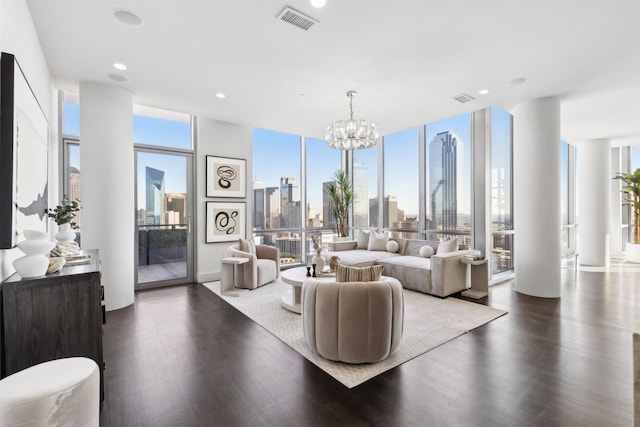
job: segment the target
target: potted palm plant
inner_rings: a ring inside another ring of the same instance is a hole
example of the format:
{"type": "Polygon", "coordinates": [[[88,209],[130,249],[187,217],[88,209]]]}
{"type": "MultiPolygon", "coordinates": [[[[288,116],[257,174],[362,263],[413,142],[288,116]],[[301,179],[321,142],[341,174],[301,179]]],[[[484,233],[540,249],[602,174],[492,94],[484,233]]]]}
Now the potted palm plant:
{"type": "Polygon", "coordinates": [[[336,171],[333,177],[333,181],[328,184],[327,191],[331,199],[332,204],[331,209],[331,214],[336,224],[338,237],[347,237],[349,234],[349,229],[348,220],[349,212],[354,200],[353,188],[349,177],[345,171],[341,169],[336,171]]]}
{"type": "Polygon", "coordinates": [[[623,200],[623,206],[630,206],[633,214],[633,242],[627,242],[625,260],[636,263],[640,263],[640,167],[632,173],[618,173],[614,178],[622,181],[623,183],[621,190],[627,197],[623,200]]]}

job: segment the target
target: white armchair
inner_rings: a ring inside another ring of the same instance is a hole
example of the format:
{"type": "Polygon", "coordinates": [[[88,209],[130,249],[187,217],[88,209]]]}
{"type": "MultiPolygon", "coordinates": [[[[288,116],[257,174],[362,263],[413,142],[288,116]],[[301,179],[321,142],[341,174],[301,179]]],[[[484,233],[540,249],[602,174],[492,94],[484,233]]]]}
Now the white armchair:
{"type": "Polygon", "coordinates": [[[241,251],[238,244],[228,247],[226,254],[227,257],[238,257],[250,259],[248,262],[234,266],[234,275],[236,282],[236,287],[248,289],[253,289],[276,280],[280,275],[280,258],[279,249],[275,247],[263,245],[256,245],[256,254],[241,251]]]}

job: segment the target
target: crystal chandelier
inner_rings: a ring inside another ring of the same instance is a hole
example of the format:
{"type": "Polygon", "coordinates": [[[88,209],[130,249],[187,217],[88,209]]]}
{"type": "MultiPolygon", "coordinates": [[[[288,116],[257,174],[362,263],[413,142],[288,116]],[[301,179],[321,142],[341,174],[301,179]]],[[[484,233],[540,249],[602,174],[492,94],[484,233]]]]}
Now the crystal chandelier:
{"type": "Polygon", "coordinates": [[[366,120],[353,120],[353,96],[358,92],[354,91],[348,91],[347,95],[350,99],[350,119],[338,121],[329,124],[325,133],[325,139],[328,146],[332,148],[345,150],[354,149],[360,149],[372,147],[376,145],[379,134],[377,127],[373,122],[366,120]]]}

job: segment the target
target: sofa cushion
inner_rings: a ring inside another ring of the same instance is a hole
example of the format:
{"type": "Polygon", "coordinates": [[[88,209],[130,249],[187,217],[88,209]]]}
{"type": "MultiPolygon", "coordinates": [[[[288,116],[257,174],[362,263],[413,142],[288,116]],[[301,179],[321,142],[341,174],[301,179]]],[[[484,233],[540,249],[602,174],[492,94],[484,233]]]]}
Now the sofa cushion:
{"type": "Polygon", "coordinates": [[[361,230],[358,235],[357,240],[357,249],[367,249],[370,237],[370,232],[368,231],[363,231],[361,230]]]}
{"type": "Polygon", "coordinates": [[[457,239],[454,238],[447,241],[441,242],[438,246],[436,253],[436,254],[440,254],[457,251],[458,250],[458,246],[457,239]]]}
{"type": "Polygon", "coordinates": [[[419,257],[420,256],[419,252],[422,247],[426,245],[430,246],[434,249],[434,253],[437,248],[440,242],[436,240],[427,240],[411,239],[407,239],[406,242],[405,249],[402,253],[403,255],[407,255],[419,257]]]}
{"type": "Polygon", "coordinates": [[[370,235],[367,249],[370,251],[386,251],[386,245],[389,240],[389,236],[387,232],[380,233],[380,234],[372,230],[370,235]]]}
{"type": "Polygon", "coordinates": [[[376,265],[365,267],[354,267],[338,264],[336,267],[336,282],[362,282],[379,281],[384,267],[381,265],[376,265]]]}
{"type": "Polygon", "coordinates": [[[399,245],[396,241],[390,240],[386,245],[386,251],[389,252],[393,253],[397,253],[399,249],[399,245]]]}
{"type": "Polygon", "coordinates": [[[431,246],[427,245],[426,245],[421,248],[420,247],[419,254],[420,256],[426,258],[430,258],[433,254],[434,256],[434,250],[431,246]]]}

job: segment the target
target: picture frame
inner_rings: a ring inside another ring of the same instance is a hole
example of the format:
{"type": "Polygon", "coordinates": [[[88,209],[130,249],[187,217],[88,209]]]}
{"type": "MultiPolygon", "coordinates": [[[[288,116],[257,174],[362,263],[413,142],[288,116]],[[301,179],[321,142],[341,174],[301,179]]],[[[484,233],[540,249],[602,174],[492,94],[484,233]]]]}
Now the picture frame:
{"type": "Polygon", "coordinates": [[[206,202],[206,243],[211,243],[235,241],[245,237],[246,229],[246,203],[242,202],[212,202],[206,202]]]}
{"type": "Polygon", "coordinates": [[[14,248],[25,228],[47,232],[47,217],[45,211],[48,206],[48,121],[23,71],[14,55],[2,51],[0,59],[0,249],[14,248]]]}
{"type": "Polygon", "coordinates": [[[246,169],[246,159],[231,158],[208,155],[206,157],[206,197],[241,198],[246,198],[246,193],[247,174],[246,169]]]}

